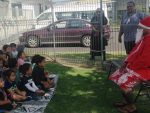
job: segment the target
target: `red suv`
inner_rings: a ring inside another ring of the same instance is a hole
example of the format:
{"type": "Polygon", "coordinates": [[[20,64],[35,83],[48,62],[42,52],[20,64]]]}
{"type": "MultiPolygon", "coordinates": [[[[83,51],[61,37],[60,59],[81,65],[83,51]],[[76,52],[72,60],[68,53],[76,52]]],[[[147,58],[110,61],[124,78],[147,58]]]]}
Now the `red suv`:
{"type": "Polygon", "coordinates": [[[65,43],[81,43],[83,46],[88,47],[90,46],[91,32],[92,30],[90,22],[86,21],[87,20],[77,19],[64,19],[66,20],[61,20],[51,24],[46,27],[38,29],[33,29],[35,30],[28,31],[22,34],[22,35],[19,39],[21,43],[26,45],[30,47],[39,47],[39,46],[44,44],[65,43]]]}

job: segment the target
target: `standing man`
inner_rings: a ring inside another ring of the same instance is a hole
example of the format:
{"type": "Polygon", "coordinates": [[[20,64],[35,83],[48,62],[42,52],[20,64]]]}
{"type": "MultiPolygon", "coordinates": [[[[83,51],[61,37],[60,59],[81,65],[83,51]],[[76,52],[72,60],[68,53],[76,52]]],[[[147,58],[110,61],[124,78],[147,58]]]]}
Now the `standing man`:
{"type": "Polygon", "coordinates": [[[132,49],[135,45],[135,40],[137,31],[138,25],[140,21],[141,20],[147,15],[141,12],[137,12],[135,7],[135,3],[133,1],[129,1],[128,3],[127,1],[127,11],[123,16],[121,22],[120,30],[118,38],[118,40],[121,44],[122,40],[122,38],[121,38],[124,33],[124,42],[126,53],[129,54],[132,49]]]}
{"type": "Polygon", "coordinates": [[[105,60],[105,54],[106,56],[105,49],[106,43],[107,43],[104,37],[103,38],[103,47],[102,49],[101,42],[101,29],[102,29],[104,28],[100,25],[106,25],[107,25],[108,21],[104,14],[104,13],[105,12],[100,10],[102,9],[98,8],[95,13],[92,19],[91,20],[92,27],[93,29],[92,28],[91,41],[90,52],[91,56],[90,60],[95,60],[95,56],[100,56],[102,52],[103,54],[103,60],[105,60]],[[101,17],[102,19],[102,24],[101,23],[101,17]],[[100,51],[102,50],[103,52],[100,51]]]}

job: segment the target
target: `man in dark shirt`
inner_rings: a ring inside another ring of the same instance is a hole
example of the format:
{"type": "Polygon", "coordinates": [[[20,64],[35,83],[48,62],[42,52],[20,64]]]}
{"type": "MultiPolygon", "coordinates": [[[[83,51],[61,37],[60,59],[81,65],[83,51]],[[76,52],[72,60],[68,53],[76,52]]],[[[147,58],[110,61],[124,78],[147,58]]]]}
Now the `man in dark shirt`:
{"type": "Polygon", "coordinates": [[[141,20],[145,17],[148,16],[144,13],[136,11],[135,4],[133,1],[129,1],[127,4],[127,11],[123,16],[121,22],[120,30],[119,33],[118,40],[121,44],[122,40],[122,38],[121,38],[124,33],[124,42],[126,53],[129,54],[132,49],[135,45],[136,34],[137,32],[138,25],[140,21],[141,20]]]}

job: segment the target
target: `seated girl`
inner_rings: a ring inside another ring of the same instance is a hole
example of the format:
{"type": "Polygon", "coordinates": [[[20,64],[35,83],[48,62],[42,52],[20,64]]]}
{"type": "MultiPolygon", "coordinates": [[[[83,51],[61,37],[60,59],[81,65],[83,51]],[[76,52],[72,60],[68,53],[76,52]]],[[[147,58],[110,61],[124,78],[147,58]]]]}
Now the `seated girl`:
{"type": "Polygon", "coordinates": [[[22,73],[23,77],[21,79],[21,83],[22,87],[21,85],[22,88],[20,88],[28,93],[26,94],[34,99],[34,97],[36,97],[38,95],[42,96],[46,93],[44,91],[39,89],[35,84],[32,78],[32,68],[31,64],[27,63],[23,64],[21,67],[20,65],[19,71],[22,73]]]}
{"type": "Polygon", "coordinates": [[[23,51],[19,51],[21,52],[18,52],[18,66],[20,66],[24,64],[26,59],[26,56],[24,52],[23,51]]]}
{"type": "Polygon", "coordinates": [[[35,61],[36,65],[33,70],[32,76],[33,74],[33,79],[35,82],[35,84],[44,90],[50,89],[50,88],[54,87],[54,82],[52,78],[51,80],[48,76],[48,73],[44,72],[45,60],[45,58],[41,56],[37,56],[35,61]]]}
{"type": "Polygon", "coordinates": [[[15,72],[10,69],[4,72],[4,73],[6,77],[5,86],[6,87],[4,87],[6,91],[8,96],[11,100],[18,101],[23,101],[27,99],[26,94],[26,92],[24,91],[20,91],[17,86],[16,81],[15,83],[16,76],[15,72]]]}
{"type": "Polygon", "coordinates": [[[0,110],[9,111],[16,108],[16,106],[13,106],[10,100],[8,99],[6,94],[4,90],[4,82],[2,78],[2,76],[0,76],[0,110]]]}
{"type": "Polygon", "coordinates": [[[33,70],[36,65],[38,58],[39,57],[41,56],[39,55],[34,55],[32,58],[31,62],[32,66],[32,68],[33,70]]]}

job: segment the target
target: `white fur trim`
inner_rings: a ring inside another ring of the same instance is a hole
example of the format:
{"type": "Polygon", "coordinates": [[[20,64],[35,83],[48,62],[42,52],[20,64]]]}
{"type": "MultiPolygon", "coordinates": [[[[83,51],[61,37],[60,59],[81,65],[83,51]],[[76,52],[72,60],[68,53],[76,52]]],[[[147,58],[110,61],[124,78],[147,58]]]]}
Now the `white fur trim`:
{"type": "Polygon", "coordinates": [[[146,29],[150,30],[150,27],[148,27],[140,23],[139,22],[139,26],[146,29]]]}

